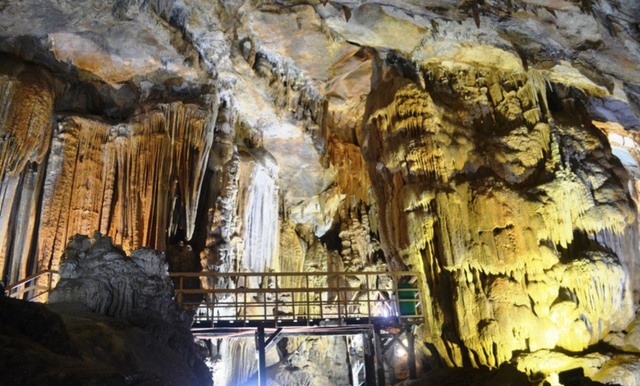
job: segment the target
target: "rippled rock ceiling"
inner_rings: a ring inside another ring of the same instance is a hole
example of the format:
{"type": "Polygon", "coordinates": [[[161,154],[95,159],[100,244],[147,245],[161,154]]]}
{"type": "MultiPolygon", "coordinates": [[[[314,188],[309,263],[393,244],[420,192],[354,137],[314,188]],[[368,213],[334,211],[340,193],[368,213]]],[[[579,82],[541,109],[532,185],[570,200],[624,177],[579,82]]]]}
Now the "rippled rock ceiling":
{"type": "MultiPolygon", "coordinates": [[[[550,374],[601,340],[628,351],[640,351],[633,320],[640,297],[640,259],[638,219],[640,94],[640,4],[636,0],[337,0],[333,1],[239,0],[25,0],[0,3],[0,268],[7,283],[46,268],[57,269],[67,240],[74,234],[106,233],[128,253],[144,245],[166,251],[173,271],[420,270],[431,299],[421,337],[448,366],[497,367],[519,355],[522,372],[550,374]],[[557,369],[545,370],[545,350],[562,351],[557,369]]],[[[608,367],[590,376],[603,382],[614,378],[608,367]]],[[[600,356],[597,368],[612,357],[600,356]]]]}

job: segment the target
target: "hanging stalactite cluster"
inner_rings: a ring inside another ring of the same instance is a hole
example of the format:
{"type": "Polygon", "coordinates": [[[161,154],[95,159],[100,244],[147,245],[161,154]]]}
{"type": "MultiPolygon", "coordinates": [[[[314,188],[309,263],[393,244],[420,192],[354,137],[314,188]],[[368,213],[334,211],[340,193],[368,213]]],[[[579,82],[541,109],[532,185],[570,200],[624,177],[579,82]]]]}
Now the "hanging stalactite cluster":
{"type": "Polygon", "coordinates": [[[1,264],[10,267],[6,275],[13,278],[22,277],[29,271],[57,267],[69,237],[99,231],[110,236],[127,252],[146,245],[163,251],[169,238],[182,228],[188,241],[193,235],[200,190],[213,140],[214,114],[198,105],[179,103],[161,104],[136,116],[126,123],[111,125],[99,120],[74,116],[65,117],[54,127],[52,120],[53,95],[44,82],[11,78],[4,76],[0,78],[3,111],[2,128],[2,201],[0,218],[5,222],[1,264]]]}

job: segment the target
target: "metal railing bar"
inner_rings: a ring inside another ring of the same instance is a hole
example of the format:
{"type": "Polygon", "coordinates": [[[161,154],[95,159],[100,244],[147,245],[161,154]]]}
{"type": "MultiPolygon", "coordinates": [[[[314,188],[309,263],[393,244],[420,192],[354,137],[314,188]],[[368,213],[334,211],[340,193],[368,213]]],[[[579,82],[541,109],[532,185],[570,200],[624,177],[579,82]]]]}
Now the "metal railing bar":
{"type": "Polygon", "coordinates": [[[10,285],[5,288],[7,289],[14,288],[22,285],[28,282],[38,278],[44,275],[51,274],[58,274],[58,271],[46,269],[36,273],[21,280],[10,285]]]}
{"type": "Polygon", "coordinates": [[[205,271],[203,272],[173,272],[169,273],[169,277],[176,277],[180,276],[191,277],[235,277],[245,277],[249,276],[254,277],[261,277],[276,276],[280,277],[287,276],[317,276],[321,277],[325,276],[360,276],[364,275],[373,276],[390,276],[395,275],[405,277],[417,276],[417,272],[409,271],[384,271],[350,272],[221,272],[205,271]]]}

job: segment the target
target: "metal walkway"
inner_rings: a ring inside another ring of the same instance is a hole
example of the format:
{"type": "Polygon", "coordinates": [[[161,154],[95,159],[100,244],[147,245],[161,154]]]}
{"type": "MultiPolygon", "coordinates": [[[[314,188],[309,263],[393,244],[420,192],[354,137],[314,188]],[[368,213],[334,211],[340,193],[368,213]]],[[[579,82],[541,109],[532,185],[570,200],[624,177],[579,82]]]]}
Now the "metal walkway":
{"type": "Polygon", "coordinates": [[[252,326],[269,324],[275,327],[286,325],[319,325],[323,322],[353,323],[358,322],[362,324],[378,321],[392,320],[401,324],[419,324],[424,322],[423,293],[418,273],[412,272],[338,272],[332,273],[320,272],[298,273],[254,273],[250,272],[230,273],[201,272],[197,273],[171,273],[176,293],[176,302],[184,308],[193,311],[198,327],[235,326],[252,326]]]}
{"type": "MultiPolygon", "coordinates": [[[[175,289],[177,304],[194,313],[193,333],[196,338],[210,340],[254,337],[259,361],[259,386],[266,385],[266,352],[283,337],[304,336],[344,336],[363,340],[355,362],[360,365],[353,376],[355,385],[360,385],[360,378],[366,386],[385,386],[384,353],[395,346],[406,351],[411,379],[416,379],[414,348],[414,326],[425,323],[422,282],[417,272],[351,272],[265,273],[237,272],[229,273],[199,272],[195,273],[170,273],[175,289]]],[[[45,300],[57,280],[57,272],[46,270],[7,287],[6,296],[28,300],[45,300]]]]}
{"type": "Polygon", "coordinates": [[[343,336],[361,340],[361,349],[353,360],[359,365],[353,375],[355,385],[360,385],[360,378],[366,386],[385,386],[384,354],[391,348],[398,346],[407,353],[410,377],[415,380],[416,374],[413,326],[423,324],[425,320],[422,283],[417,272],[353,272],[255,273],[249,272],[227,273],[201,272],[197,273],[171,273],[176,293],[176,300],[181,306],[194,312],[194,336],[203,339],[230,339],[254,337],[259,361],[259,386],[266,385],[266,354],[281,338],[299,336],[343,336]]]}

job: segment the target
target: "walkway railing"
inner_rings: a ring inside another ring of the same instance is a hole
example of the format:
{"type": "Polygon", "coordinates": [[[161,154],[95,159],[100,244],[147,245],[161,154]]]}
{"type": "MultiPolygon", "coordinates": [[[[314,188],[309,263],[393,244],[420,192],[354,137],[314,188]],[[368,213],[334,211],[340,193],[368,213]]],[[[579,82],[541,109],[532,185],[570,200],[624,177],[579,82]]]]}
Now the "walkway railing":
{"type": "MultiPolygon", "coordinates": [[[[419,324],[424,322],[425,314],[421,281],[417,272],[344,272],[262,273],[242,272],[230,273],[198,272],[194,273],[169,273],[174,282],[177,303],[184,308],[193,311],[195,322],[227,323],[238,327],[258,322],[318,324],[323,321],[341,321],[348,320],[365,323],[373,320],[386,319],[405,324],[419,324]]],[[[46,269],[5,288],[5,296],[32,301],[46,301],[46,297],[57,280],[58,272],[46,269]]]]}
{"type": "Polygon", "coordinates": [[[196,322],[233,323],[238,326],[258,322],[307,322],[311,323],[330,320],[353,320],[385,318],[394,319],[400,323],[420,324],[424,322],[423,292],[418,272],[353,272],[255,273],[249,272],[229,273],[201,272],[197,273],[171,273],[176,293],[176,301],[184,308],[194,311],[196,322]]]}
{"type": "Polygon", "coordinates": [[[46,295],[51,292],[55,279],[59,275],[57,271],[49,270],[44,270],[28,277],[5,288],[5,295],[12,298],[28,300],[29,301],[38,301],[46,295]]]}

